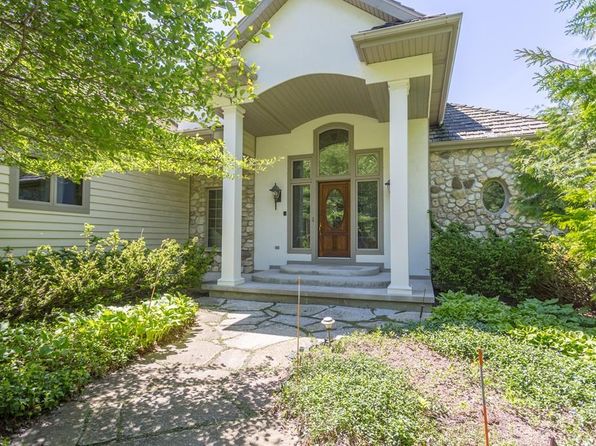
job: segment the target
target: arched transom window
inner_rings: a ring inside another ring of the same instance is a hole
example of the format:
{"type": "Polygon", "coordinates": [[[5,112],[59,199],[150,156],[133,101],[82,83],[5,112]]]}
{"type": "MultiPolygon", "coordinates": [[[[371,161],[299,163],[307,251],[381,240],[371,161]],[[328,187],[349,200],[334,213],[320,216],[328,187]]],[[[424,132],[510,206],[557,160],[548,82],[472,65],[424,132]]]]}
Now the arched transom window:
{"type": "Polygon", "coordinates": [[[342,128],[333,128],[320,133],[318,139],[319,161],[319,176],[325,177],[336,176],[345,176],[350,174],[350,131],[342,128]]]}

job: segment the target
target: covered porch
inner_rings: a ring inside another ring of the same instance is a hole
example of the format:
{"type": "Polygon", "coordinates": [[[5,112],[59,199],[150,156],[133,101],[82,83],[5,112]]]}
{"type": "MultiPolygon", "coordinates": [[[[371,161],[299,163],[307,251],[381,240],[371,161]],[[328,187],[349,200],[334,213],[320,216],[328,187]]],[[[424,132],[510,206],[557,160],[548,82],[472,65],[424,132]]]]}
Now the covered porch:
{"type": "MultiPolygon", "coordinates": [[[[432,297],[429,254],[430,249],[428,131],[430,123],[441,122],[459,17],[436,20],[431,34],[403,26],[368,31],[352,36],[352,45],[356,47],[357,60],[342,59],[279,67],[260,72],[256,84],[256,99],[248,101],[219,101],[226,150],[238,159],[248,152],[258,158],[279,160],[271,167],[255,176],[254,187],[254,275],[242,275],[242,177],[239,172],[222,182],[221,273],[216,283],[204,286],[212,295],[253,292],[252,300],[257,293],[281,296],[280,292],[296,294],[287,269],[291,265],[373,266],[378,268],[374,287],[362,286],[343,280],[331,280],[322,285],[316,276],[303,290],[313,296],[396,302],[420,302],[432,297]]],[[[269,61],[266,47],[255,47],[258,54],[245,49],[245,57],[259,64],[269,61]]],[[[321,275],[312,270],[302,276],[321,275]]]]}

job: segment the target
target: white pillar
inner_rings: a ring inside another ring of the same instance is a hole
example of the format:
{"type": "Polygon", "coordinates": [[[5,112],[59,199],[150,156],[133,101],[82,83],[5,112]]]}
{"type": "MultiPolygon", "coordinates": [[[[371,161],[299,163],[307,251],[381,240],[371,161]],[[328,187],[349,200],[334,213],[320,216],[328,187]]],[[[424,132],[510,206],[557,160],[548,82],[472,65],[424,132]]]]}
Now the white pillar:
{"type": "Polygon", "coordinates": [[[390,248],[391,270],[391,283],[388,288],[388,294],[395,295],[411,295],[412,291],[409,280],[408,211],[408,109],[409,79],[392,81],[388,83],[389,89],[390,116],[389,121],[390,191],[390,248]]]}
{"type": "MultiPolygon", "coordinates": [[[[218,281],[218,285],[235,286],[244,283],[242,276],[241,245],[242,201],[242,172],[238,169],[231,168],[232,177],[226,177],[223,181],[222,204],[222,239],[221,262],[221,277],[218,281]]],[[[223,138],[226,151],[236,159],[241,159],[243,154],[243,121],[245,110],[237,105],[228,105],[223,107],[223,138]]]]}

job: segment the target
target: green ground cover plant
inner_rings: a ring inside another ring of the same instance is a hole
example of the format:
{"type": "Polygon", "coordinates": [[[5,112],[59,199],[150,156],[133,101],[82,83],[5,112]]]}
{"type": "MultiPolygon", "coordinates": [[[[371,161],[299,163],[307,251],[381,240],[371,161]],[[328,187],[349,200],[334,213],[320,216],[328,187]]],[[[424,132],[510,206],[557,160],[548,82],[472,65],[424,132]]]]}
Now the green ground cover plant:
{"type": "Polygon", "coordinates": [[[490,332],[468,326],[436,325],[429,324],[418,327],[407,335],[425,344],[442,355],[472,362],[476,360],[479,347],[484,351],[488,385],[499,389],[514,406],[539,410],[542,414],[559,422],[569,430],[579,434],[593,432],[596,425],[596,364],[567,356],[546,348],[542,348],[504,334],[490,332]],[[558,418],[560,414],[564,414],[562,418],[558,418]]]}
{"type": "Polygon", "coordinates": [[[449,292],[437,297],[441,305],[434,309],[429,323],[446,325],[450,324],[465,325],[505,334],[525,343],[554,350],[566,356],[579,359],[589,363],[596,363],[596,321],[579,313],[570,305],[559,305],[556,300],[544,301],[529,299],[514,307],[509,306],[495,298],[473,295],[467,295],[461,292],[449,292]]]}
{"type": "Polygon", "coordinates": [[[71,311],[93,308],[97,304],[111,305],[135,303],[160,293],[182,291],[199,285],[211,262],[211,257],[194,239],[182,245],[174,240],[165,240],[157,249],[150,249],[142,237],[136,240],[123,240],[116,230],[103,239],[94,235],[92,226],[86,225],[82,246],[75,246],[63,249],[55,249],[49,246],[42,246],[22,256],[15,256],[7,252],[0,260],[0,320],[24,321],[45,318],[57,309],[71,311]]]}
{"type": "Polygon", "coordinates": [[[420,444],[419,440],[433,428],[425,412],[428,404],[411,386],[405,374],[384,364],[379,360],[360,353],[341,352],[341,343],[332,349],[322,348],[303,356],[301,362],[283,388],[281,398],[289,415],[297,419],[304,430],[310,444],[332,444],[405,446],[420,444]]]}
{"type": "Polygon", "coordinates": [[[431,246],[431,271],[434,285],[437,291],[462,291],[469,294],[477,294],[489,297],[498,297],[519,302],[533,298],[544,300],[555,299],[579,307],[596,305],[592,297],[594,292],[593,285],[580,275],[577,262],[553,239],[537,233],[519,230],[510,235],[501,237],[492,232],[484,237],[473,236],[467,228],[460,224],[451,224],[446,229],[434,228],[431,246]]]}
{"type": "Polygon", "coordinates": [[[178,294],[168,294],[149,302],[126,307],[111,307],[99,306],[88,314],[79,312],[71,313],[62,312],[51,321],[38,321],[14,324],[3,322],[0,326],[0,416],[1,424],[34,416],[47,409],[52,408],[78,391],[91,380],[122,366],[138,354],[150,349],[156,344],[178,334],[193,322],[198,307],[190,297],[178,294]]]}

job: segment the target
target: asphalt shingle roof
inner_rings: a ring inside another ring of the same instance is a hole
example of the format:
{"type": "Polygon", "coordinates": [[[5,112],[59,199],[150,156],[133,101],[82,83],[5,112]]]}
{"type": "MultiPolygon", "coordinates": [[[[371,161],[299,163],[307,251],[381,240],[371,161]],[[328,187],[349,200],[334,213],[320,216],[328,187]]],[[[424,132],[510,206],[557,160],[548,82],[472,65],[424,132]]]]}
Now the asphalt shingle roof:
{"type": "Polygon", "coordinates": [[[447,104],[445,116],[443,125],[431,127],[429,136],[430,142],[452,141],[486,139],[511,136],[515,137],[534,134],[538,130],[546,128],[546,123],[536,118],[502,111],[457,104],[447,104]]]}

